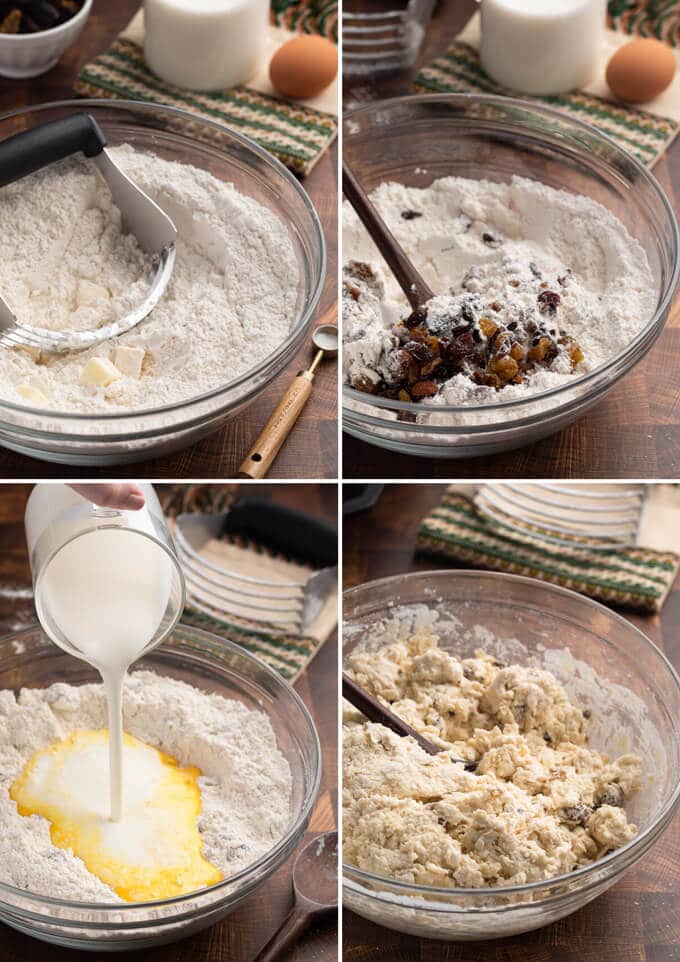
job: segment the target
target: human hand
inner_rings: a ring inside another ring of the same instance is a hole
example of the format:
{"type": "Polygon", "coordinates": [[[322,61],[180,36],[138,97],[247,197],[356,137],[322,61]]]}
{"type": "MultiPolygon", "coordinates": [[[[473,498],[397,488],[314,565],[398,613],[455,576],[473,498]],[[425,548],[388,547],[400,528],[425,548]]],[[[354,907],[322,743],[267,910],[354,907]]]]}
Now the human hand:
{"type": "Polygon", "coordinates": [[[143,493],[136,484],[128,483],[107,483],[103,484],[73,484],[69,485],[73,490],[87,500],[101,507],[117,508],[123,510],[139,510],[144,507],[145,501],[143,493]]]}

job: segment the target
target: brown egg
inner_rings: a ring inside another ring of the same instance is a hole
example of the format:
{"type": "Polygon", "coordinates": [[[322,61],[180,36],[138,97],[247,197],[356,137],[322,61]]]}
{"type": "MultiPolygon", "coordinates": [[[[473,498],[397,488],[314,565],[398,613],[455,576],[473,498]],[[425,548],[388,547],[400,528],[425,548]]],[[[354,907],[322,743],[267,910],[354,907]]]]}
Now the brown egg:
{"type": "Polygon", "coordinates": [[[670,84],[676,71],[676,60],[672,49],[660,41],[650,38],[642,38],[631,41],[619,49],[609,60],[606,73],[606,81],[615,98],[630,103],[645,103],[660,95],[670,84]]]}
{"type": "Polygon", "coordinates": [[[302,35],[288,41],[277,50],[270,63],[270,79],[277,91],[284,96],[299,99],[306,99],[317,95],[332,83],[338,71],[338,56],[336,47],[332,42],[319,36],[309,35],[302,35]]]}

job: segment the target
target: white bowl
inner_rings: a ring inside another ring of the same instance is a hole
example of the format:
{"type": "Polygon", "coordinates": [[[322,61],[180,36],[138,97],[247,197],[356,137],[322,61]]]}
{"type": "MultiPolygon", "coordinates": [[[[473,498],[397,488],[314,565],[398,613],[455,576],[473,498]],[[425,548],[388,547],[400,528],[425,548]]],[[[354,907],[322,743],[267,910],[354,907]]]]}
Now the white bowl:
{"type": "Polygon", "coordinates": [[[93,0],[86,0],[82,8],[73,18],[58,26],[33,34],[0,34],[0,76],[16,79],[29,78],[43,74],[53,67],[65,51],[79,36],[90,14],[93,0]]]}

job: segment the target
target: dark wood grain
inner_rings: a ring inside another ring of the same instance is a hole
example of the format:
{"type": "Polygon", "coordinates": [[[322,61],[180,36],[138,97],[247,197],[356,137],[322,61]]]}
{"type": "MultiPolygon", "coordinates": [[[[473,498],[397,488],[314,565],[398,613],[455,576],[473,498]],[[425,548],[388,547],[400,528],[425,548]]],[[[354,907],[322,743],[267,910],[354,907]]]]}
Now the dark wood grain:
{"type": "MultiPolygon", "coordinates": [[[[292,904],[292,858],[225,921],[189,939],[153,950],[116,954],[122,962],[134,962],[143,958],[146,962],[250,962],[289,913],[292,904]]],[[[321,649],[295,687],[314,718],[321,741],[323,757],[322,786],[307,834],[335,829],[337,822],[337,639],[331,639],[321,649]]],[[[35,624],[30,575],[23,528],[23,512],[31,485],[3,484],[0,491],[0,636],[35,624]]],[[[71,962],[88,959],[103,961],[114,958],[108,953],[89,954],[54,947],[20,934],[0,923],[0,962],[71,962]]],[[[315,514],[335,524],[337,518],[337,489],[335,485],[273,485],[265,483],[258,486],[258,496],[274,499],[289,506],[315,514]]],[[[295,947],[280,962],[333,962],[337,957],[337,926],[332,918],[314,922],[295,947]]]]}
{"type": "MultiPolygon", "coordinates": [[[[659,843],[613,888],[585,908],[551,926],[514,938],[474,943],[448,943],[417,939],[377,926],[349,912],[343,912],[343,962],[551,962],[680,962],[680,819],[678,815],[659,843]]],[[[409,571],[422,571],[447,568],[446,560],[414,554],[415,537],[422,517],[441,499],[446,486],[432,485],[387,485],[379,502],[373,510],[345,518],[343,528],[343,575],[345,588],[370,580],[409,571]]],[[[677,581],[660,615],[640,615],[622,612],[661,648],[677,669],[680,665],[680,585],[677,581]]]]}
{"type": "MultiPolygon", "coordinates": [[[[308,366],[313,354],[311,345],[304,345],[276,380],[260,397],[235,420],[214,434],[182,452],[135,465],[133,471],[137,478],[213,478],[236,477],[241,461],[298,371],[308,366]]],[[[74,98],[73,83],[81,67],[108,46],[129,21],[140,5],[140,0],[94,0],[93,11],[76,45],[67,51],[58,65],[44,76],[25,81],[0,79],[0,112],[34,104],[74,98]]],[[[270,471],[271,478],[336,478],[338,474],[337,442],[338,370],[336,361],[326,361],[318,372],[310,401],[270,471]]],[[[319,318],[337,299],[337,151],[335,146],[326,152],[310,175],[302,181],[320,216],[328,247],[328,274],[318,311],[319,318]]],[[[23,479],[62,477],[129,477],[131,466],[95,468],[57,467],[0,448],[0,477],[23,479]]]]}
{"type": "MultiPolygon", "coordinates": [[[[611,393],[581,420],[549,438],[521,449],[489,457],[444,460],[412,457],[390,452],[343,435],[343,476],[349,478],[437,479],[458,478],[674,478],[680,472],[680,382],[676,374],[680,363],[680,300],[676,300],[663,333],[646,358],[620,382],[611,393]]],[[[440,0],[415,67],[377,82],[346,83],[343,88],[346,109],[371,101],[409,93],[418,68],[441,55],[478,6],[473,0],[440,0]]],[[[675,141],[653,170],[678,212],[680,208],[680,139],[675,141]]]]}

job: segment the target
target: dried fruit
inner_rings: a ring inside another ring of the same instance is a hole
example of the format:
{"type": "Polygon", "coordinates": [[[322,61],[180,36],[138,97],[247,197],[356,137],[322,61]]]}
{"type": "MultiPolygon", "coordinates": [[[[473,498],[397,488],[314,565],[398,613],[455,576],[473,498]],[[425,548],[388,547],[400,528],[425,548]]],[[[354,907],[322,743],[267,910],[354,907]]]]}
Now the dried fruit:
{"type": "Polygon", "coordinates": [[[548,336],[539,336],[532,343],[527,355],[527,359],[533,363],[541,363],[548,365],[554,360],[558,353],[558,348],[554,341],[548,336]]]}
{"type": "Polygon", "coordinates": [[[20,10],[16,9],[11,9],[0,23],[0,33],[5,34],[16,34],[20,32],[22,14],[20,10]]]}
{"type": "Polygon", "coordinates": [[[502,235],[489,231],[485,231],[482,235],[482,241],[487,245],[493,247],[497,247],[501,245],[503,241],[502,235]]]}
{"type": "Polygon", "coordinates": [[[518,374],[519,370],[516,360],[509,356],[503,357],[493,357],[489,362],[489,370],[498,376],[501,382],[507,382],[511,380],[518,374]]]}
{"type": "Polygon", "coordinates": [[[411,220],[419,218],[423,216],[422,212],[410,209],[408,209],[401,212],[401,217],[405,220],[411,220]]]}
{"type": "Polygon", "coordinates": [[[618,783],[610,783],[605,785],[602,791],[595,801],[595,807],[606,805],[617,807],[624,807],[625,798],[623,790],[618,783]]]}
{"type": "Polygon", "coordinates": [[[412,396],[416,398],[432,396],[438,392],[438,386],[432,381],[425,380],[417,382],[412,386],[411,391],[412,396]]]}
{"type": "Polygon", "coordinates": [[[499,326],[495,321],[488,317],[485,316],[480,318],[479,323],[479,327],[483,334],[488,338],[492,336],[499,330],[499,326]]]}
{"type": "Polygon", "coordinates": [[[540,312],[543,313],[555,314],[557,308],[561,299],[559,293],[549,290],[543,290],[537,297],[540,312]]]}
{"type": "Polygon", "coordinates": [[[592,811],[589,806],[579,802],[578,804],[564,808],[560,814],[562,821],[574,826],[585,826],[592,811]]]}

